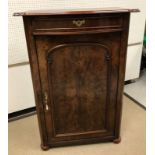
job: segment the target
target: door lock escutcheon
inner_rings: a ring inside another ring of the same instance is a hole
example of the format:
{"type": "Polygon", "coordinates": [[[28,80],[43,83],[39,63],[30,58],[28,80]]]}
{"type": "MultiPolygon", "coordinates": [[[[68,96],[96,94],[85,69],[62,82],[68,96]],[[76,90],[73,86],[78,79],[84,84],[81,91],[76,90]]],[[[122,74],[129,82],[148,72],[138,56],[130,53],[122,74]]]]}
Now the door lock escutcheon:
{"type": "Polygon", "coordinates": [[[49,107],[48,109],[48,96],[47,92],[44,92],[43,95],[43,102],[46,110],[48,111],[49,107]]]}

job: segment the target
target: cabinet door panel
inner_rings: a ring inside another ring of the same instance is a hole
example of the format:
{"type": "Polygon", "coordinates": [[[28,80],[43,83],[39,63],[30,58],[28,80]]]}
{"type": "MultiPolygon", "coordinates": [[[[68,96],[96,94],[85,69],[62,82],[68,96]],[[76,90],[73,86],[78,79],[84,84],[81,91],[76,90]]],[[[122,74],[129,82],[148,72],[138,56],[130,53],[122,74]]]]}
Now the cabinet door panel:
{"type": "Polygon", "coordinates": [[[108,35],[93,35],[88,37],[84,35],[65,38],[66,42],[63,42],[63,36],[54,38],[49,36],[41,37],[37,36],[36,41],[40,72],[41,81],[43,93],[47,93],[48,98],[47,102],[48,106],[48,110],[45,110],[45,117],[47,126],[47,130],[49,142],[54,141],[94,137],[111,136],[114,134],[115,112],[114,108],[115,104],[116,94],[118,69],[116,65],[118,62],[119,47],[120,35],[116,33],[112,38],[108,35]],[[113,46],[111,46],[111,41],[113,38],[113,46]]]}
{"type": "Polygon", "coordinates": [[[68,44],[59,46],[57,48],[51,49],[47,57],[48,61],[48,74],[50,84],[50,88],[53,89],[53,94],[49,95],[53,97],[53,104],[55,132],[57,134],[72,133],[92,131],[97,130],[101,130],[105,129],[105,112],[107,96],[107,86],[109,59],[107,58],[110,54],[108,50],[103,46],[97,44],[83,43],[68,44]]]}

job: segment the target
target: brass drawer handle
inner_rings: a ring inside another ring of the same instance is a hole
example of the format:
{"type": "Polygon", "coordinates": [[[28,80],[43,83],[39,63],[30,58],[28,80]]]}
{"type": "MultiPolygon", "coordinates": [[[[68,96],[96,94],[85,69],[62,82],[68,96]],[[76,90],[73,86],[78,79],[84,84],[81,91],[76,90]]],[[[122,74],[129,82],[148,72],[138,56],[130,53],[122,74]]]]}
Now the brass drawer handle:
{"type": "Polygon", "coordinates": [[[43,102],[45,106],[45,108],[48,112],[49,107],[48,109],[48,103],[47,105],[48,101],[48,96],[46,92],[44,92],[43,95],[43,102]]]}
{"type": "Polygon", "coordinates": [[[85,25],[85,20],[83,19],[81,20],[73,20],[72,23],[78,27],[81,27],[84,23],[85,25]]]}

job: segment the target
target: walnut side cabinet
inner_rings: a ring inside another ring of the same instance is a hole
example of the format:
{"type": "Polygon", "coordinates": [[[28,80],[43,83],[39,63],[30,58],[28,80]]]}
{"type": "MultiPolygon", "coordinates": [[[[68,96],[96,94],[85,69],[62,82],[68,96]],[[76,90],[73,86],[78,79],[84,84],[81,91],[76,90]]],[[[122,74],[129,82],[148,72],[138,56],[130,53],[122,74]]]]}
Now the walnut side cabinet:
{"type": "Polygon", "coordinates": [[[86,10],[57,10],[31,11],[13,14],[16,16],[23,16],[29,58],[35,95],[36,104],[41,140],[41,146],[44,151],[51,147],[69,145],[112,141],[116,143],[120,142],[120,128],[122,105],[122,96],[125,70],[126,54],[128,36],[130,12],[138,12],[138,9],[104,8],[106,9],[86,10]]]}

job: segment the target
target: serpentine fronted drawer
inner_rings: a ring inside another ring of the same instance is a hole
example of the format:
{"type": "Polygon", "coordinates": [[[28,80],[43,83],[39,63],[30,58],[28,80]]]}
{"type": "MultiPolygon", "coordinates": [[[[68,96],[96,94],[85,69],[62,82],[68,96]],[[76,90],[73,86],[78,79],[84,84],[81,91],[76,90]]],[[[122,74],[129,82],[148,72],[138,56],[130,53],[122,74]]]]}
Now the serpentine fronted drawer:
{"type": "Polygon", "coordinates": [[[34,31],[57,31],[61,30],[65,31],[80,30],[98,29],[113,28],[121,28],[122,24],[122,16],[118,14],[119,15],[114,14],[116,15],[109,14],[111,15],[104,15],[90,16],[91,17],[85,16],[87,17],[83,16],[75,15],[70,17],[66,16],[62,17],[53,17],[49,16],[38,17],[40,18],[34,17],[34,18],[32,22],[32,26],[34,31]]]}

